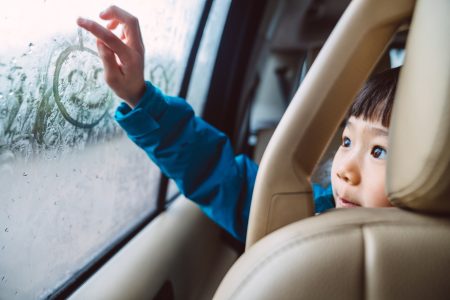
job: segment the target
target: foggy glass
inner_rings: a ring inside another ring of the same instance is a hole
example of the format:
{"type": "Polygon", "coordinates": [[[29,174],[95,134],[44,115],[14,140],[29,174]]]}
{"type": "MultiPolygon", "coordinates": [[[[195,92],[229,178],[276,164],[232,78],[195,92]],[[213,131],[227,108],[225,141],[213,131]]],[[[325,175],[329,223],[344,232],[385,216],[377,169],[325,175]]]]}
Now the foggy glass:
{"type": "MultiPolygon", "coordinates": [[[[105,84],[102,64],[97,54],[95,39],[77,27],[75,21],[78,16],[97,18],[98,13],[110,5],[107,1],[16,0],[8,2],[0,12],[0,140],[0,275],[0,299],[31,299],[43,297],[64,282],[138,222],[155,209],[160,172],[143,152],[129,140],[113,118],[115,109],[120,101],[105,84]]],[[[147,1],[129,0],[114,2],[138,17],[146,46],[145,77],[170,94],[177,94],[194,34],[205,0],[173,1],[147,1]]]]}

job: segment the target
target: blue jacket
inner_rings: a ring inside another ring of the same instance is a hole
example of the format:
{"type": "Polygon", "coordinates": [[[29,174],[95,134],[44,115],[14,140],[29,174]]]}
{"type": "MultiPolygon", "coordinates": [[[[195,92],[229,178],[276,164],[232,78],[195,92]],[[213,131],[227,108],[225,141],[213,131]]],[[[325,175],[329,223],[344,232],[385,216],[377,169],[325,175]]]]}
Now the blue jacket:
{"type": "MultiPolygon", "coordinates": [[[[115,116],[116,120],[127,133],[130,139],[146,152],[155,164],[159,166],[164,174],[175,181],[179,189],[186,197],[199,205],[204,213],[239,240],[245,241],[252,193],[258,167],[254,162],[244,155],[235,155],[229,140],[225,134],[216,129],[194,114],[193,110],[185,100],[175,97],[166,96],[158,89],[148,82],[145,94],[134,109],[123,103],[117,108],[115,116]]],[[[316,212],[318,213],[334,206],[332,196],[331,187],[325,189],[317,184],[313,184],[316,212]]]]}

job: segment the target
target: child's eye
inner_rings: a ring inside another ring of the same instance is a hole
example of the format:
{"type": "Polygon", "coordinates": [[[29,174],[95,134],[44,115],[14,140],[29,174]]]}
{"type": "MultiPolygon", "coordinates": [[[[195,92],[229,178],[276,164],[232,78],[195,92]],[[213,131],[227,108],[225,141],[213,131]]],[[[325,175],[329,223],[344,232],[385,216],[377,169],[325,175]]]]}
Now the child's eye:
{"type": "Polygon", "coordinates": [[[386,159],[387,152],[386,149],[383,148],[379,146],[376,146],[372,148],[371,154],[374,158],[379,159],[386,159]]]}
{"type": "Polygon", "coordinates": [[[347,137],[343,137],[342,146],[347,148],[350,147],[351,143],[351,140],[347,137]]]}

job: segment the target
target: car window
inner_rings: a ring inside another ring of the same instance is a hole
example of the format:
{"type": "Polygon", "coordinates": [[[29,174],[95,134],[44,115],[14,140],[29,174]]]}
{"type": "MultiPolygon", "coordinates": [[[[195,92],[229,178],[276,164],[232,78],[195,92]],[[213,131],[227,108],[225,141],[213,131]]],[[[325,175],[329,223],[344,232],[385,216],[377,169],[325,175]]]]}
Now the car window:
{"type": "MultiPolygon", "coordinates": [[[[113,118],[114,110],[120,101],[104,84],[102,64],[96,53],[95,40],[77,28],[75,21],[78,16],[97,19],[98,12],[110,5],[110,1],[55,1],[16,0],[4,5],[0,13],[0,169],[0,299],[20,298],[29,299],[42,297],[70,278],[91,260],[107,249],[112,241],[127,233],[131,227],[155,210],[160,173],[143,152],[130,142],[113,118]]],[[[146,59],[145,77],[170,94],[175,94],[179,89],[191,45],[205,0],[153,1],[126,0],[114,2],[138,17],[146,45],[146,59]]]]}
{"type": "Polygon", "coordinates": [[[393,48],[389,50],[390,64],[391,67],[394,68],[403,65],[405,55],[405,51],[404,48],[393,48]]]}

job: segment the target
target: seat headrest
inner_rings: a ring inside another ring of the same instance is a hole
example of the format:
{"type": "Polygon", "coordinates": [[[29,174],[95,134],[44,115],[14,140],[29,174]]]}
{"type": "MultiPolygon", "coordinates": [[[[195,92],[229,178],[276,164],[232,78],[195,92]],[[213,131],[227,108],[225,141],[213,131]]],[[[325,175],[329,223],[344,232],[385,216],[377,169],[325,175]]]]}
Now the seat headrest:
{"type": "Polygon", "coordinates": [[[450,40],[448,36],[449,32],[443,28],[450,28],[450,19],[447,14],[450,10],[450,2],[445,0],[438,1],[417,1],[415,10],[406,47],[406,57],[404,65],[401,71],[392,116],[389,137],[390,151],[388,160],[387,179],[387,193],[389,198],[394,205],[419,211],[446,214],[450,214],[450,70],[450,40]]]}

